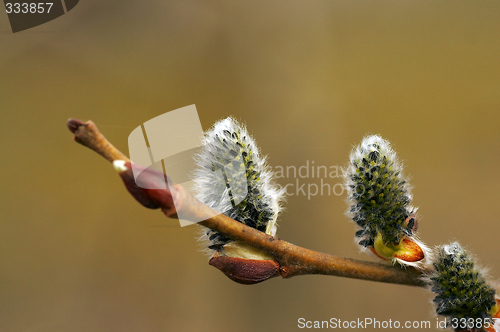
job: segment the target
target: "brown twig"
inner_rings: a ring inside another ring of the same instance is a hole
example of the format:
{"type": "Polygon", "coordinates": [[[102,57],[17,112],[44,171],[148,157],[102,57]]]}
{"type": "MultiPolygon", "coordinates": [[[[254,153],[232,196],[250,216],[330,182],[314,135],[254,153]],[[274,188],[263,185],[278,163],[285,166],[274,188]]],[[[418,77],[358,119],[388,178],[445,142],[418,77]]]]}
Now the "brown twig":
{"type": "MultiPolygon", "coordinates": [[[[134,182],[130,167],[130,160],[106,140],[92,121],[84,122],[72,118],[68,122],[68,127],[75,135],[75,141],[95,151],[109,161],[124,160],[129,166],[120,174],[131,194],[140,202],[148,208],[160,208],[168,217],[176,218],[178,212],[182,212],[183,217],[194,221],[203,220],[202,216],[215,215],[199,222],[199,224],[226,235],[234,239],[261,250],[274,258],[279,264],[279,273],[282,277],[286,278],[298,275],[313,274],[331,275],[351,278],[416,286],[424,286],[421,272],[413,268],[403,268],[339,257],[303,248],[266,234],[243,224],[222,214],[219,214],[197,200],[186,190],[181,185],[175,185],[173,190],[168,189],[143,189],[136,186],[134,182]]],[[[164,180],[164,174],[151,172],[150,177],[154,182],[158,179],[164,180]]]]}
{"type": "Polygon", "coordinates": [[[67,124],[70,131],[75,134],[74,139],[77,142],[91,149],[101,155],[107,160],[111,162],[115,160],[122,160],[130,162],[130,159],[113,146],[100,132],[95,124],[90,120],[85,123],[77,119],[68,119],[67,124]]]}

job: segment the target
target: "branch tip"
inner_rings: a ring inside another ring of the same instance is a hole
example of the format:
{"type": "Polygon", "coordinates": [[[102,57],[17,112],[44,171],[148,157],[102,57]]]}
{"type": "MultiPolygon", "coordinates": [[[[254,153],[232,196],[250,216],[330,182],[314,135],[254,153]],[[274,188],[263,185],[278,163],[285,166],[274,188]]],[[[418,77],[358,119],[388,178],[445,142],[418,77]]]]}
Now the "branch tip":
{"type": "Polygon", "coordinates": [[[71,118],[67,120],[67,126],[72,133],[75,133],[78,129],[80,126],[85,125],[82,121],[77,119],[71,118]]]}

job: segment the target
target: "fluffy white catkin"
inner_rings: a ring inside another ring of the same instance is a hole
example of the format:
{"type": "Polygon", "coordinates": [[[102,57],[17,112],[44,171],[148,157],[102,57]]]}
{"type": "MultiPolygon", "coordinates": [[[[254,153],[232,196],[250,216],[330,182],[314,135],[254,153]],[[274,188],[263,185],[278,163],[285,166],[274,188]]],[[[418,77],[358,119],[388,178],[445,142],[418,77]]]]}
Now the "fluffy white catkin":
{"type": "MultiPolygon", "coordinates": [[[[240,125],[232,116],[218,122],[209,130],[205,134],[202,148],[195,158],[197,169],[194,174],[196,198],[210,207],[244,224],[274,236],[277,226],[276,222],[278,214],[281,210],[281,204],[284,194],[272,181],[272,173],[266,162],[266,158],[261,156],[257,146],[245,127],[240,125]]],[[[205,228],[201,239],[207,243],[209,249],[224,253],[224,246],[233,241],[227,236],[205,228]]]]}

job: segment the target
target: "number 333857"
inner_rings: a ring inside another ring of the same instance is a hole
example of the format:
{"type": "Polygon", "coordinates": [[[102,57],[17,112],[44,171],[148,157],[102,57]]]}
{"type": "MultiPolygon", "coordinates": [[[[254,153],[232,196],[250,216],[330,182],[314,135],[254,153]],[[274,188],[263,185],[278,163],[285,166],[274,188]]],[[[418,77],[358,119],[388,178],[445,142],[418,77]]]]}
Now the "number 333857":
{"type": "Polygon", "coordinates": [[[33,14],[38,13],[50,13],[53,3],[7,3],[5,4],[6,8],[6,11],[8,14],[13,13],[17,14],[20,13],[26,14],[29,13],[33,14]]]}

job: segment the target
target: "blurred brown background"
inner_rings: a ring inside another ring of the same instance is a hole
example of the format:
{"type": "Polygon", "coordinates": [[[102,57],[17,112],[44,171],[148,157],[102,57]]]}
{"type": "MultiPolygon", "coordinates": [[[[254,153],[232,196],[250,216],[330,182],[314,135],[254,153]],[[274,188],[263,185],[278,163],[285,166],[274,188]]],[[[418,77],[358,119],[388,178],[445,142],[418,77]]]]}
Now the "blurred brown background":
{"type": "MultiPolygon", "coordinates": [[[[488,266],[493,279],[500,277],[498,254],[500,164],[500,62],[500,2],[368,1],[104,1],[82,0],[71,12],[51,22],[13,35],[6,15],[0,15],[0,144],[1,148],[0,225],[0,332],[176,331],[298,331],[298,319],[315,320],[371,318],[396,321],[430,320],[435,325],[430,292],[418,288],[323,276],[303,276],[285,280],[276,278],[254,286],[237,285],[210,266],[195,239],[196,227],[180,228],[177,222],[164,218],[160,212],[144,209],[129,196],[111,165],[94,153],[74,143],[64,123],[69,117],[94,120],[109,140],[126,153],[128,134],[140,124],[160,114],[195,103],[204,129],[230,114],[245,122],[272,166],[302,166],[314,160],[315,165],[346,165],[351,147],[367,133],[378,133],[390,140],[405,164],[414,186],[414,204],[420,207],[420,237],[431,246],[457,239],[476,255],[483,266],[488,266]]],[[[278,236],[298,245],[343,256],[372,260],[353,245],[354,227],[345,216],[345,196],[316,196],[309,199],[301,195],[288,197],[287,211],[281,215],[278,236]]],[[[319,179],[300,179],[307,183],[319,183],[319,179]]],[[[341,179],[324,179],[333,186],[341,179]]],[[[296,180],[281,178],[282,186],[296,180]]]]}

